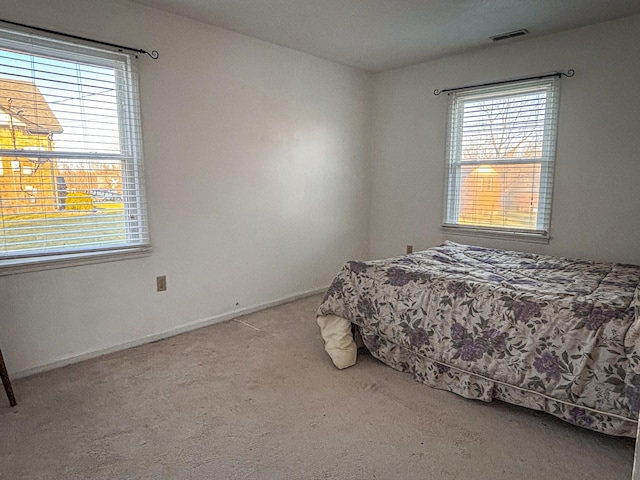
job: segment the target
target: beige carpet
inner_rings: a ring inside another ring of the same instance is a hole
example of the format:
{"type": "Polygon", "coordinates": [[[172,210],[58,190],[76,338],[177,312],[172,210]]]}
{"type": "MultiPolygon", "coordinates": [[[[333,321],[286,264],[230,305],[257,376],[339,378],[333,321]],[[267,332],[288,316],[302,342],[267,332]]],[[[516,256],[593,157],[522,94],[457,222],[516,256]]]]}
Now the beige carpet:
{"type": "Polygon", "coordinates": [[[0,398],[0,478],[9,480],[28,479],[428,479],[631,479],[634,442],[630,439],[611,437],[577,428],[549,416],[495,402],[487,405],[415,383],[409,374],[398,373],[361,352],[357,366],[344,371],[335,370],[324,352],[313,314],[321,298],[316,296],[162,341],[15,381],[18,406],[12,409],[0,398]]]}

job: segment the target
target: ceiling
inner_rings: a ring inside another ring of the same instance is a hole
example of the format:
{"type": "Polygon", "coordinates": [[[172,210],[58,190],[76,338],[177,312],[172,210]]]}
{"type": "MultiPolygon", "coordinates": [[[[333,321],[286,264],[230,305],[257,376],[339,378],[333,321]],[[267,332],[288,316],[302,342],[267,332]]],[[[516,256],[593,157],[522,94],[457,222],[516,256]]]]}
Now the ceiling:
{"type": "Polygon", "coordinates": [[[374,72],[406,66],[491,45],[490,36],[523,28],[530,30],[529,37],[538,36],[640,13],[640,1],[636,0],[178,0],[130,0],[135,2],[220,27],[347,65],[374,72]]]}

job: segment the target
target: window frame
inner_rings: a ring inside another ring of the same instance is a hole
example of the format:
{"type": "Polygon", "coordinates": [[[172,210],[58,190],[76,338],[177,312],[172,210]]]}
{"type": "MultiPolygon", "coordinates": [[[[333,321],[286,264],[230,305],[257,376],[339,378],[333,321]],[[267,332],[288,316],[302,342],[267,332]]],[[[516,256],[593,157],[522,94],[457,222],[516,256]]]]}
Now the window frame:
{"type": "Polygon", "coordinates": [[[447,122],[447,142],[446,146],[443,208],[441,229],[446,232],[454,234],[507,239],[541,243],[548,243],[550,238],[551,217],[556,150],[559,103],[559,78],[545,78],[509,82],[503,85],[472,88],[450,94],[447,122]],[[545,100],[543,138],[540,157],[495,158],[490,161],[462,160],[462,141],[464,116],[463,111],[465,102],[504,98],[513,98],[523,94],[546,91],[548,96],[545,100]],[[540,165],[540,174],[536,223],[536,228],[523,228],[465,223],[459,222],[460,199],[462,192],[462,170],[464,166],[481,165],[491,166],[500,164],[519,165],[540,165]]]}
{"type": "MultiPolygon", "coordinates": [[[[45,160],[76,159],[116,161],[120,162],[124,209],[123,216],[126,239],[122,242],[107,243],[103,246],[89,246],[55,247],[31,252],[16,250],[0,254],[0,275],[20,273],[148,256],[152,252],[149,230],[144,174],[144,165],[139,86],[135,54],[95,47],[77,42],[71,42],[2,27],[0,31],[0,50],[11,50],[38,57],[53,58],[59,61],[78,62],[89,65],[113,70],[115,81],[117,112],[120,151],[115,153],[64,150],[0,149],[0,159],[11,157],[45,160]]],[[[4,240],[4,233],[0,229],[0,241],[4,240]]],[[[32,68],[38,78],[39,70],[32,68]]]]}

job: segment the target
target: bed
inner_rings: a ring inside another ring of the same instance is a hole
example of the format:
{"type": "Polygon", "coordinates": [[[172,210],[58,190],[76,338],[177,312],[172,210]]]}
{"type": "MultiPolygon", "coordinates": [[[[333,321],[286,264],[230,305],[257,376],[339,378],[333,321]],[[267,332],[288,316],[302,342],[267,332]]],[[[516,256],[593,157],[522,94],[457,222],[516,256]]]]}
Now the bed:
{"type": "Polygon", "coordinates": [[[577,425],[608,434],[635,437],[640,397],[640,266],[603,263],[447,243],[427,250],[384,260],[347,262],[335,277],[318,309],[317,318],[327,351],[336,365],[341,369],[355,363],[356,348],[351,331],[354,324],[371,355],[395,369],[412,373],[415,379],[429,386],[450,391],[468,398],[489,402],[495,399],[546,412],[577,425]]]}

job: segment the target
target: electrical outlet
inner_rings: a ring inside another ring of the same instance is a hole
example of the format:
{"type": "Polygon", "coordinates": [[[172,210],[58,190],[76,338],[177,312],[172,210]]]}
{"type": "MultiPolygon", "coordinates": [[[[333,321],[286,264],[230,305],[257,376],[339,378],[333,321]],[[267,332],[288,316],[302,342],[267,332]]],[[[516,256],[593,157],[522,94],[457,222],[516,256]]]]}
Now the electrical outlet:
{"type": "Polygon", "coordinates": [[[407,245],[406,248],[406,253],[409,254],[413,253],[413,246],[411,245],[407,245]]]}
{"type": "Polygon", "coordinates": [[[157,276],[156,280],[157,286],[157,291],[159,292],[168,290],[167,289],[166,278],[165,274],[161,276],[157,276]]]}

